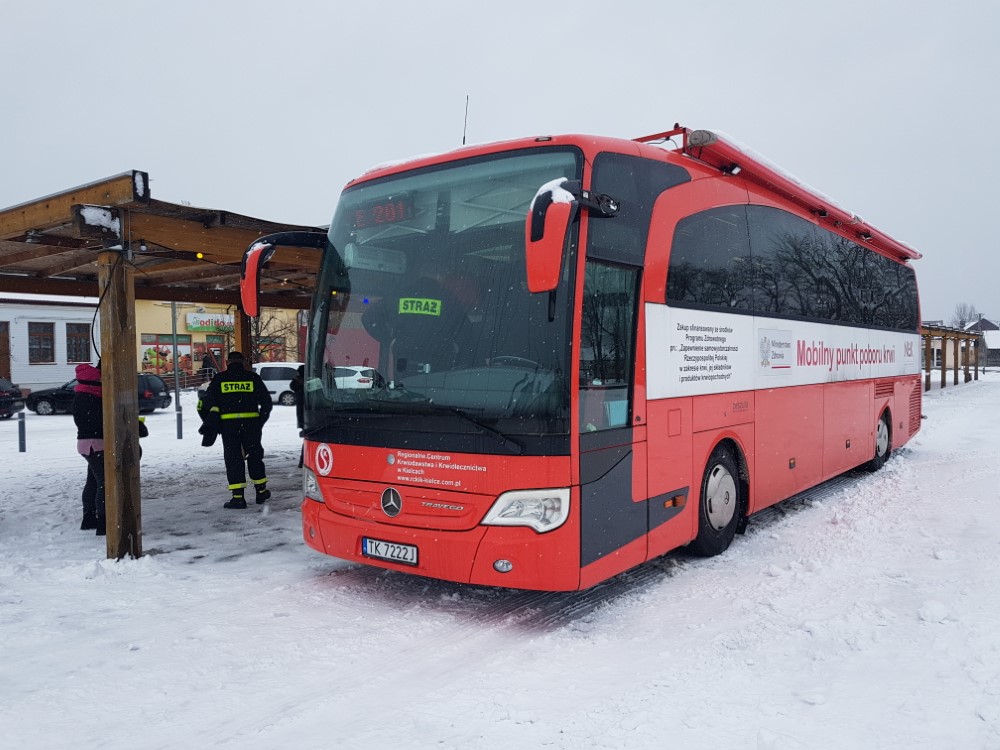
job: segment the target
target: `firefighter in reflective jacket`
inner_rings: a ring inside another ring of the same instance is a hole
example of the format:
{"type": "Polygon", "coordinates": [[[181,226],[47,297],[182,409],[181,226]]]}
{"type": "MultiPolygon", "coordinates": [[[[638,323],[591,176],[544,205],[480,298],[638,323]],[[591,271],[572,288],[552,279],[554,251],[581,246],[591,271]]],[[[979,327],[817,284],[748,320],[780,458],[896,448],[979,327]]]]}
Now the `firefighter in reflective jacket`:
{"type": "Polygon", "coordinates": [[[223,506],[228,509],[243,509],[247,507],[245,496],[247,472],[256,492],[256,503],[261,504],[270,498],[263,459],[262,430],[272,408],[271,398],[263,381],[257,373],[244,367],[243,353],[232,351],[227,358],[227,368],[213,378],[197,408],[203,424],[199,431],[205,436],[202,444],[211,445],[216,434],[221,436],[228,483],[232,496],[223,506]]]}

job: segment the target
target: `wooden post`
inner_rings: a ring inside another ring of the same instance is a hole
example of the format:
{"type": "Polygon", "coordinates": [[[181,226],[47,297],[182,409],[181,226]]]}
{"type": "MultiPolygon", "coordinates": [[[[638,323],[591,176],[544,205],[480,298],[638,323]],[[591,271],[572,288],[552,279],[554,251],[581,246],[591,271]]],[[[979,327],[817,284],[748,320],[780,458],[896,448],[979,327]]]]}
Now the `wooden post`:
{"type": "Polygon", "coordinates": [[[948,339],[943,333],[941,339],[941,360],[940,364],[941,386],[942,389],[946,388],[947,367],[946,362],[947,361],[948,339]]]}
{"type": "Polygon", "coordinates": [[[141,510],[139,477],[136,326],[133,269],[125,260],[121,250],[102,251],[98,257],[99,287],[102,300],[100,314],[104,441],[105,445],[105,506],[107,526],[107,558],[120,559],[128,555],[137,558],[141,556],[141,510]]]}
{"type": "Polygon", "coordinates": [[[931,391],[931,378],[933,354],[932,344],[933,342],[933,336],[929,333],[924,333],[924,364],[925,376],[924,391],[931,391]]]}
{"type": "Polygon", "coordinates": [[[954,339],[954,351],[953,374],[953,384],[957,386],[959,383],[959,366],[961,351],[961,340],[957,335],[954,339]]]}
{"type": "Polygon", "coordinates": [[[964,339],[963,355],[964,377],[964,382],[967,383],[971,381],[970,366],[969,359],[970,361],[973,340],[972,337],[964,339]]]}
{"type": "Polygon", "coordinates": [[[251,321],[240,306],[237,306],[235,311],[234,320],[234,340],[239,350],[243,353],[246,368],[249,369],[254,360],[251,335],[252,331],[251,321]]]}
{"type": "Polygon", "coordinates": [[[974,379],[978,382],[979,376],[979,361],[983,346],[984,335],[978,334],[974,344],[975,357],[974,358],[974,379]]]}

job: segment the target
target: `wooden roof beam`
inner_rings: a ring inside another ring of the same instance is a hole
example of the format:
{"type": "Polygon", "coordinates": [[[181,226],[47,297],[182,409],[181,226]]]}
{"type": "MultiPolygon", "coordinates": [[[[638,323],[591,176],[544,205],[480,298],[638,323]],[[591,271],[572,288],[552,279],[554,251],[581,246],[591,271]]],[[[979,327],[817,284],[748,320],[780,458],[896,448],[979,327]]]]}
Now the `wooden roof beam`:
{"type": "Polygon", "coordinates": [[[98,297],[98,291],[96,273],[94,279],[90,281],[74,281],[63,279],[41,279],[30,276],[15,274],[0,274],[0,292],[8,292],[34,294],[43,294],[73,296],[85,296],[98,297]]]}
{"type": "MultiPolygon", "coordinates": [[[[52,278],[42,279],[20,275],[0,275],[0,293],[23,293],[86,297],[98,297],[99,293],[96,275],[92,281],[79,281],[52,278]]],[[[212,303],[239,306],[240,298],[238,287],[231,290],[209,290],[193,287],[144,286],[137,278],[135,286],[135,299],[162,301],[178,301],[200,303],[212,303]]],[[[262,293],[261,306],[294,309],[308,309],[311,301],[311,295],[295,294],[262,293]]]]}
{"type": "Polygon", "coordinates": [[[140,271],[136,278],[141,279],[150,286],[171,284],[180,282],[201,281],[209,280],[213,278],[239,276],[240,266],[227,264],[206,264],[196,268],[188,267],[184,269],[159,272],[155,269],[147,273],[140,271]]]}
{"type": "MultiPolygon", "coordinates": [[[[45,269],[33,273],[34,277],[43,278],[54,276],[58,276],[71,270],[95,264],[98,256],[102,250],[99,248],[91,250],[80,250],[74,251],[70,256],[62,256],[63,260],[49,264],[45,269]]],[[[94,274],[98,270],[95,265],[94,274]]]]}
{"type": "Polygon", "coordinates": [[[73,205],[88,204],[108,206],[119,206],[149,201],[148,173],[134,170],[96,182],[74,188],[66,191],[0,210],[0,239],[8,239],[25,235],[31,229],[39,230],[64,224],[71,220],[73,214],[72,209],[73,205]]]}
{"type": "MultiPolygon", "coordinates": [[[[130,236],[122,239],[137,241],[142,239],[149,243],[173,250],[185,250],[203,253],[208,260],[240,262],[248,246],[266,233],[258,230],[233,228],[226,226],[214,226],[209,228],[199,222],[135,212],[129,212],[127,224],[130,236]]],[[[302,260],[309,261],[308,265],[318,265],[318,254],[312,251],[302,253],[302,260]]],[[[298,262],[293,252],[284,258],[285,262],[298,262]]]]}
{"type": "Polygon", "coordinates": [[[37,259],[49,255],[56,255],[66,253],[67,248],[49,245],[29,244],[21,242],[0,241],[0,268],[15,266],[23,262],[37,259]]]}

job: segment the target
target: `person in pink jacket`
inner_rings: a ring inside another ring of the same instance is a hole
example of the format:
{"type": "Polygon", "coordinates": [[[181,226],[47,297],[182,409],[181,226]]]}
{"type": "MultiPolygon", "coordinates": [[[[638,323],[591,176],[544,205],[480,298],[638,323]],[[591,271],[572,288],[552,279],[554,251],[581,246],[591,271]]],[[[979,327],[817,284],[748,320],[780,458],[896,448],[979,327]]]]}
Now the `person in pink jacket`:
{"type": "Polygon", "coordinates": [[[101,371],[98,363],[97,367],[87,364],[81,364],[76,367],[77,384],[74,388],[72,411],[77,430],[77,450],[87,463],[87,475],[82,495],[83,515],[81,530],[95,530],[98,536],[106,535],[103,417],[101,371]]]}

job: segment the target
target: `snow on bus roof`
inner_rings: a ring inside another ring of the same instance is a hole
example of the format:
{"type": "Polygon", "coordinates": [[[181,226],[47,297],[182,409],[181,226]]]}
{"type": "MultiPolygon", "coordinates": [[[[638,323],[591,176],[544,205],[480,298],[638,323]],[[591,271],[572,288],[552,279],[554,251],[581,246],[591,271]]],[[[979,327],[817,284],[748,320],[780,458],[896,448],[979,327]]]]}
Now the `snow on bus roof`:
{"type": "MultiPolygon", "coordinates": [[[[909,257],[915,259],[922,257],[921,253],[907,243],[893,237],[845,207],[823,192],[817,189],[722,130],[703,129],[695,132],[714,135],[745,156],[754,163],[799,189],[802,195],[807,195],[848,218],[847,225],[866,228],[869,233],[868,239],[877,244],[879,240],[886,243],[904,258],[909,257]]],[[[411,163],[438,157],[443,155],[439,152],[420,154],[404,158],[381,162],[364,171],[363,176],[383,170],[393,169],[411,163]]],[[[644,139],[635,139],[639,141],[670,150],[681,152],[680,148],[673,140],[667,139],[661,143],[654,143],[644,139]]],[[[456,151],[484,147],[491,143],[465,145],[456,151]]]]}
{"type": "Polygon", "coordinates": [[[408,157],[390,160],[381,162],[374,165],[365,170],[361,175],[366,175],[375,172],[397,167],[411,162],[418,161],[439,156],[440,152],[429,152],[408,157]]]}
{"type": "MultiPolygon", "coordinates": [[[[888,234],[838,202],[822,191],[817,189],[790,172],[721,130],[709,131],[715,133],[752,159],[796,184],[805,192],[810,193],[835,208],[853,217],[856,223],[863,224],[875,231],[888,237],[888,234]]],[[[919,257],[920,253],[909,243],[893,238],[895,242],[908,248],[919,257]]]]}
{"type": "MultiPolygon", "coordinates": [[[[693,130],[683,129],[686,135],[684,146],[681,152],[692,158],[722,168],[718,159],[733,160],[730,166],[739,168],[739,173],[752,182],[760,184],[783,195],[831,222],[841,231],[854,231],[864,243],[884,253],[889,253],[901,260],[918,259],[922,257],[921,253],[908,244],[896,239],[835,201],[724,132],[704,129],[693,130]],[[746,157],[746,161],[741,163],[740,155],[746,157]]],[[[670,135],[679,134],[682,130],[674,130],[670,135]]],[[[648,139],[639,138],[640,142],[650,143],[648,139]]],[[[673,141],[668,141],[679,151],[673,141]]]]}

